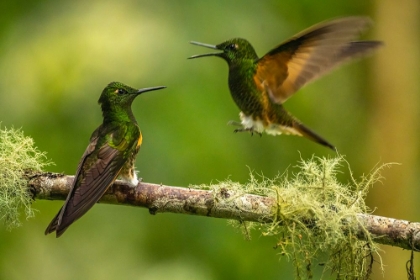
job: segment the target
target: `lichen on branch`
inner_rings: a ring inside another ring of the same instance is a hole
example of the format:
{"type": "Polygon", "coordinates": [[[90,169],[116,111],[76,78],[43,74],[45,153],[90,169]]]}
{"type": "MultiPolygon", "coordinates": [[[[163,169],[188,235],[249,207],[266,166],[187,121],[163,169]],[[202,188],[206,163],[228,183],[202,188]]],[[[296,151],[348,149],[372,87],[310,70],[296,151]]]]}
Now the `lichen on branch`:
{"type": "Polygon", "coordinates": [[[374,241],[366,227],[357,216],[371,212],[365,203],[365,198],[371,186],[380,179],[379,172],[383,166],[376,169],[358,181],[352,177],[351,182],[344,184],[337,179],[337,174],[344,161],[343,157],[339,156],[334,158],[322,158],[314,157],[308,160],[302,160],[297,167],[297,172],[291,175],[287,172],[273,180],[262,178],[258,181],[252,173],[249,182],[239,187],[235,184],[229,185],[229,181],[203,187],[220,192],[221,187],[230,190],[234,189],[236,195],[241,188],[243,193],[253,193],[273,198],[276,202],[275,212],[270,223],[248,222],[240,221],[235,224],[249,237],[250,228],[258,228],[263,236],[274,236],[278,239],[275,247],[279,250],[279,254],[285,256],[295,264],[296,279],[311,279],[313,271],[313,266],[323,265],[325,274],[328,271],[336,274],[338,279],[366,279],[370,274],[374,258],[381,264],[378,245],[374,241]],[[361,231],[364,238],[359,238],[361,231]]]}
{"type": "Polygon", "coordinates": [[[21,225],[20,218],[20,212],[24,211],[26,218],[34,217],[34,210],[31,206],[32,200],[28,191],[28,181],[25,177],[25,172],[29,170],[35,171],[39,171],[51,163],[46,160],[45,153],[39,151],[34,145],[33,139],[25,136],[21,130],[12,128],[10,129],[0,127],[0,219],[9,230],[21,225]]]}

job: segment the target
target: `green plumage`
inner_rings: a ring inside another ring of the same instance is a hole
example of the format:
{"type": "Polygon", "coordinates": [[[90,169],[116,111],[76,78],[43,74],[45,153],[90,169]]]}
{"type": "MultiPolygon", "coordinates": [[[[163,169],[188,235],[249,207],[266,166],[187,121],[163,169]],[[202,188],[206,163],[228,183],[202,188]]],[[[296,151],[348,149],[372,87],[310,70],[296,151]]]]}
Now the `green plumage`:
{"type": "Polygon", "coordinates": [[[274,135],[285,133],[306,137],[318,143],[335,150],[334,146],[306,127],[297,119],[285,110],[282,104],[301,87],[326,73],[346,61],[358,57],[363,56],[382,45],[379,41],[353,41],[359,33],[368,27],[371,23],[368,18],[360,17],[349,17],[329,21],[314,26],[296,35],[287,41],[274,48],[265,55],[259,59],[251,44],[245,39],[237,38],[226,41],[218,45],[212,45],[195,42],[190,43],[218,50],[221,52],[193,56],[189,58],[196,58],[208,56],[216,56],[222,58],[228,63],[229,69],[228,84],[233,99],[241,111],[240,115],[242,128],[234,131],[248,131],[260,133],[265,132],[274,135]]]}
{"type": "Polygon", "coordinates": [[[46,229],[45,235],[55,231],[57,237],[61,236],[68,227],[88,211],[102,196],[110,185],[119,177],[134,186],[138,185],[138,182],[134,167],[135,158],[139,150],[142,140],[142,136],[139,127],[131,109],[131,105],[134,99],[140,94],[147,91],[162,89],[164,87],[156,87],[137,90],[117,82],[112,82],[103,91],[99,100],[102,109],[103,117],[103,123],[93,132],[88,146],[80,161],[72,187],[63,206],[46,229]]]}

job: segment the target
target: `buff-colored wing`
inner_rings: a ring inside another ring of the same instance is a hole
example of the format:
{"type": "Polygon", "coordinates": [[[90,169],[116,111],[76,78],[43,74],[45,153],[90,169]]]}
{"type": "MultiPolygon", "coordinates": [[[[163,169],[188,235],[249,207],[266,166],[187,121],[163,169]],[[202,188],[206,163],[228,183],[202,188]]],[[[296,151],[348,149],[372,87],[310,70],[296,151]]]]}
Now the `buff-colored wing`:
{"type": "Polygon", "coordinates": [[[356,37],[371,24],[370,18],[362,17],[347,17],[326,22],[316,25],[302,32],[270,51],[258,61],[256,73],[254,78],[258,86],[267,91],[272,100],[277,103],[283,103],[301,87],[326,73],[333,68],[348,60],[365,55],[383,44],[377,41],[368,41],[352,42],[356,37]]]}

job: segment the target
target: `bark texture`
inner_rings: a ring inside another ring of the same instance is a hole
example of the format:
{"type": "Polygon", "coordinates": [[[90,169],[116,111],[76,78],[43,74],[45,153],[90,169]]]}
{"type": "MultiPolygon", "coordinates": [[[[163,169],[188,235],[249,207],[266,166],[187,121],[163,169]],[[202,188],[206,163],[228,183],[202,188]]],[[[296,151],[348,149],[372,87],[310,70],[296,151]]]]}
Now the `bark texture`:
{"type": "MultiPolygon", "coordinates": [[[[216,192],[211,190],[204,190],[170,186],[141,182],[136,187],[132,187],[118,180],[108,190],[98,203],[102,203],[134,206],[148,208],[151,214],[168,212],[238,220],[264,223],[268,223],[276,219],[277,211],[277,202],[275,198],[248,194],[239,194],[234,191],[223,188],[216,192]]],[[[420,251],[420,223],[366,214],[358,214],[357,218],[364,227],[358,228],[358,236],[361,240],[366,238],[366,230],[371,233],[375,242],[387,245],[395,246],[405,249],[416,251],[420,251]]],[[[74,177],[53,173],[29,174],[29,187],[34,199],[59,200],[65,200],[72,184],[74,177]]]]}

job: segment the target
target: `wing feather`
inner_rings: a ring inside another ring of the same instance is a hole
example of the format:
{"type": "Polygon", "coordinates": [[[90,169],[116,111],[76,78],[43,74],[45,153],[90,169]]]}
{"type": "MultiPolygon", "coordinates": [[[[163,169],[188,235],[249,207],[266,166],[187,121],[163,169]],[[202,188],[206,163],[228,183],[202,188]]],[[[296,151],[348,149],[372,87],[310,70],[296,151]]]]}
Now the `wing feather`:
{"type": "Polygon", "coordinates": [[[85,152],[79,164],[71,191],[64,205],[57,216],[52,221],[46,231],[46,234],[56,231],[58,237],[75,221],[87,212],[102,196],[110,185],[115,181],[127,159],[127,154],[123,152],[129,147],[137,143],[127,143],[125,136],[126,130],[121,126],[114,126],[112,130],[102,131],[101,126],[93,133],[90,143],[85,152]],[[114,144],[117,146],[111,147],[107,142],[98,144],[99,134],[115,135],[118,139],[114,139],[114,144]],[[101,145],[100,149],[96,153],[97,145],[101,145]]]}
{"type": "Polygon", "coordinates": [[[348,17],[330,21],[316,25],[302,32],[270,51],[258,61],[255,80],[267,89],[271,99],[277,103],[283,103],[301,87],[326,73],[333,68],[346,61],[356,57],[365,55],[370,51],[380,46],[381,42],[373,41],[351,42],[358,36],[360,32],[366,29],[371,23],[370,19],[365,17],[348,17]]]}

